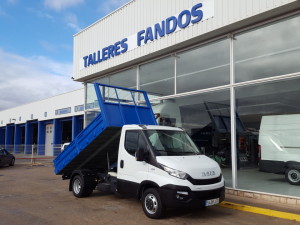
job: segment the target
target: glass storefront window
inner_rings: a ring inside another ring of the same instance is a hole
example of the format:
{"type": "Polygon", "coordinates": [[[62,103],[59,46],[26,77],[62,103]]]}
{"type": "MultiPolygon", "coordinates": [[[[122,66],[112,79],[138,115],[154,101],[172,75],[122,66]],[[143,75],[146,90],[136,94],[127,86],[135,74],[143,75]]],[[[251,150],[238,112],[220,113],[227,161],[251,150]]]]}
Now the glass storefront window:
{"type": "Polygon", "coordinates": [[[269,77],[293,73],[300,71],[300,65],[299,61],[300,55],[300,46],[299,42],[300,36],[300,16],[296,16],[288,19],[261,27],[236,36],[234,44],[235,62],[236,82],[240,82],[269,77]]]}
{"type": "Polygon", "coordinates": [[[289,184],[285,178],[286,166],[285,162],[290,161],[294,161],[300,164],[300,78],[287,80],[263,84],[236,88],[237,104],[237,113],[243,125],[244,130],[237,130],[238,166],[238,188],[263,192],[287,195],[300,197],[299,187],[289,184]]]}
{"type": "Polygon", "coordinates": [[[99,108],[99,105],[97,99],[96,93],[94,88],[94,84],[88,83],[86,87],[86,104],[85,109],[87,110],[96,109],[94,108],[99,108]]]}
{"type": "Polygon", "coordinates": [[[94,85],[90,83],[88,83],[86,84],[86,88],[85,107],[85,126],[87,126],[100,112],[99,104],[97,99],[96,92],[95,93],[94,85]]]}
{"type": "MultiPolygon", "coordinates": [[[[109,84],[109,79],[108,77],[105,77],[95,80],[91,83],[87,83],[86,90],[86,96],[85,101],[86,107],[85,105],[85,110],[89,110],[96,109],[96,111],[99,111],[99,106],[96,94],[93,83],[96,83],[109,84]]],[[[88,124],[90,122],[89,120],[88,124]]]]}
{"type": "Polygon", "coordinates": [[[98,83],[105,84],[109,84],[110,83],[109,78],[108,76],[104,77],[103,77],[99,79],[93,81],[92,83],[98,83]]]}
{"type": "Polygon", "coordinates": [[[174,66],[175,68],[174,61],[174,57],[167,57],[147,64],[141,65],[139,69],[140,77],[140,89],[148,92],[150,98],[164,96],[174,94],[174,66]]]}
{"type": "Polygon", "coordinates": [[[136,89],[137,81],[137,72],[136,68],[135,68],[120,72],[116,74],[109,76],[109,84],[115,86],[123,87],[127,88],[136,89]]]}
{"type": "Polygon", "coordinates": [[[232,187],[231,165],[230,130],[230,97],[229,90],[221,91],[178,98],[152,102],[154,113],[156,114],[158,123],[162,125],[182,127],[191,137],[199,149],[206,155],[216,160],[220,164],[228,187],[232,187]]]}
{"type": "Polygon", "coordinates": [[[99,116],[100,110],[89,110],[91,111],[86,111],[85,114],[86,126],[93,120],[97,117],[98,114],[99,116]]]}
{"type": "MultiPolygon", "coordinates": [[[[93,81],[93,83],[99,83],[111,85],[115,86],[119,86],[127,88],[131,88],[136,89],[136,77],[137,75],[136,68],[131,69],[127,70],[111,75],[112,76],[107,76],[93,81]]],[[[86,121],[86,125],[88,125],[96,116],[100,111],[98,102],[95,90],[93,84],[88,83],[87,85],[86,92],[86,108],[89,112],[85,114],[86,121]]],[[[115,94],[113,90],[112,92],[107,93],[107,96],[112,96],[115,94]]]]}
{"type": "Polygon", "coordinates": [[[186,92],[223,85],[229,84],[230,80],[230,44],[229,39],[226,39],[193,49],[176,55],[177,59],[177,93],[181,93],[186,92]]]}

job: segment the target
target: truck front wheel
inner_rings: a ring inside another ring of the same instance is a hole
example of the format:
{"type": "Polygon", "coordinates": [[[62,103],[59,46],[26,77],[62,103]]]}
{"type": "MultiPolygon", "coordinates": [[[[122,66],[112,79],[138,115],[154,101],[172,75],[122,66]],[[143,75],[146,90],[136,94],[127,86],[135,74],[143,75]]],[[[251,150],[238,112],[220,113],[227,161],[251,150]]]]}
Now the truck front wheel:
{"type": "Polygon", "coordinates": [[[72,183],[72,187],[73,195],[76,197],[80,198],[90,196],[93,191],[93,190],[88,183],[87,185],[87,180],[84,180],[81,176],[77,175],[73,178],[72,183]]]}
{"type": "Polygon", "coordinates": [[[142,198],[142,205],[144,213],[150,218],[157,219],[163,217],[165,210],[165,209],[164,205],[163,205],[159,194],[156,188],[149,188],[144,191],[142,198]]]}
{"type": "Polygon", "coordinates": [[[285,177],[288,182],[293,185],[299,185],[300,183],[300,170],[295,168],[288,168],[285,173],[285,177]]]}

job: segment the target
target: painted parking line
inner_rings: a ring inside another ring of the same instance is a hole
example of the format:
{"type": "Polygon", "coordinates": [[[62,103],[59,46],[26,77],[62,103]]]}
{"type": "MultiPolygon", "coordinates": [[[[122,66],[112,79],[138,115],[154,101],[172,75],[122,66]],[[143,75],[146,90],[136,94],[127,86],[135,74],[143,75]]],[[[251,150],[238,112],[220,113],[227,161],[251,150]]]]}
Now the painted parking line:
{"type": "Polygon", "coordinates": [[[289,213],[273,210],[262,208],[255,207],[244,205],[234,203],[224,201],[218,205],[220,206],[237,210],[239,210],[253,213],[265,215],[289,220],[298,221],[300,222],[300,215],[298,214],[289,213]]]}

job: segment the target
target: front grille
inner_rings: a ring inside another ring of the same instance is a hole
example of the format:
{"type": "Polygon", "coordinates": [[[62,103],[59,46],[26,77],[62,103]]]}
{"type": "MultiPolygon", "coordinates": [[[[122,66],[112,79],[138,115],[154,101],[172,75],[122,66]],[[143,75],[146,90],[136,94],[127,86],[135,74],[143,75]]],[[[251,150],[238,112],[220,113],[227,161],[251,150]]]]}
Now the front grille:
{"type": "Polygon", "coordinates": [[[210,199],[219,198],[224,194],[225,189],[223,187],[218,189],[213,190],[201,191],[197,192],[193,192],[194,195],[200,200],[210,199]]]}
{"type": "Polygon", "coordinates": [[[222,180],[222,174],[220,174],[220,176],[216,178],[208,179],[193,179],[193,178],[189,176],[187,179],[189,181],[194,185],[208,185],[218,183],[222,180]]]}

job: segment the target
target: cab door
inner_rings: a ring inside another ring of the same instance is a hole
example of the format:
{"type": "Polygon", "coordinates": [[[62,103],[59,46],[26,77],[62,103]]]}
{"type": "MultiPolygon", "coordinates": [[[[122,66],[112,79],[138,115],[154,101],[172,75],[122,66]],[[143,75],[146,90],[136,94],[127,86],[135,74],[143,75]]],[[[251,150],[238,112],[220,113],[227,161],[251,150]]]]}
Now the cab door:
{"type": "Polygon", "coordinates": [[[134,196],[137,194],[138,189],[139,185],[142,181],[147,180],[148,176],[149,164],[144,161],[136,161],[135,154],[138,149],[142,148],[147,152],[147,145],[144,136],[141,131],[137,130],[127,130],[123,139],[123,143],[121,139],[122,146],[121,144],[120,147],[118,162],[119,163],[118,168],[118,183],[117,188],[119,193],[134,196]]]}

